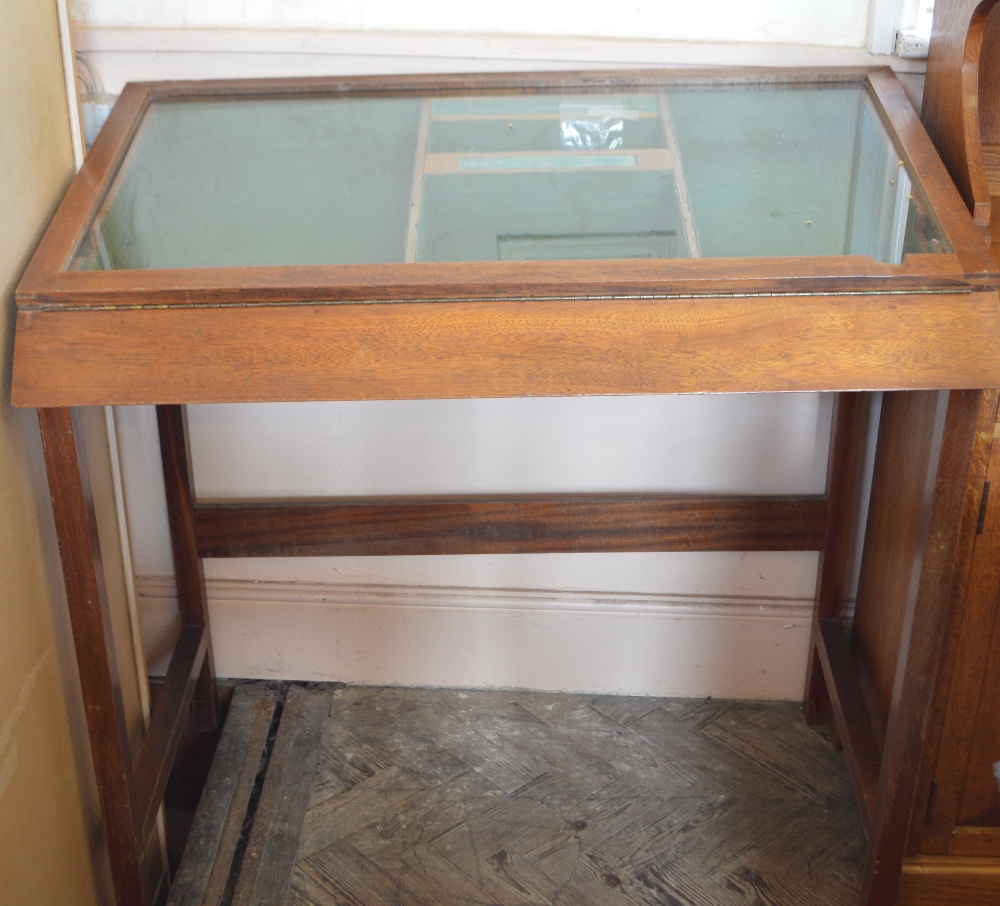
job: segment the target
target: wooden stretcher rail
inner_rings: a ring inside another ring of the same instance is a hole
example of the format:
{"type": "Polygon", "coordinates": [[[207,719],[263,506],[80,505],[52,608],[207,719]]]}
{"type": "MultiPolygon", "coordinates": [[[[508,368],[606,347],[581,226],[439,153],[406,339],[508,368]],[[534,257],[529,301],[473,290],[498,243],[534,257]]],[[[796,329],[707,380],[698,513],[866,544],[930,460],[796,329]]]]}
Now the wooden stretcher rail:
{"type": "Polygon", "coordinates": [[[206,655],[208,636],[204,626],[183,626],[171,658],[160,695],[156,702],[144,742],[136,762],[135,773],[142,819],[142,839],[148,839],[153,831],[166,786],[206,655]]]}
{"type": "Polygon", "coordinates": [[[194,511],[200,557],[323,556],[580,552],[821,550],[824,542],[828,505],[826,496],[704,496],[607,494],[603,495],[511,495],[484,497],[372,498],[308,502],[197,504],[194,511]]]}
{"type": "Polygon", "coordinates": [[[881,756],[873,731],[867,719],[868,712],[859,683],[844,625],[840,619],[818,620],[817,651],[826,681],[835,722],[840,735],[866,835],[871,839],[877,798],[881,756]]]}
{"type": "Polygon", "coordinates": [[[214,730],[217,724],[218,706],[214,661],[208,626],[208,607],[203,568],[197,552],[193,511],[195,502],[190,455],[187,439],[186,416],[182,406],[157,407],[157,416],[165,490],[179,608],[182,626],[205,626],[206,640],[206,654],[192,703],[192,710],[197,730],[214,730]]]}

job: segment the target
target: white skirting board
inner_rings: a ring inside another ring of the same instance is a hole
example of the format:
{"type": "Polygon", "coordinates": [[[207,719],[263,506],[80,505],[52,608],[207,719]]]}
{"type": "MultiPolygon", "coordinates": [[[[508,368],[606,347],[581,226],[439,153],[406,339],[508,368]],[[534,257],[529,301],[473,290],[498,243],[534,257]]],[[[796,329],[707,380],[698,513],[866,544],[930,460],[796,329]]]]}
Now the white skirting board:
{"type": "MultiPolygon", "coordinates": [[[[792,599],[732,599],[576,592],[212,580],[208,586],[217,669],[220,676],[347,682],[353,684],[529,689],[611,694],[796,700],[802,693],[812,602],[792,599]]],[[[137,586],[152,672],[162,674],[166,666],[163,656],[176,629],[176,602],[171,578],[139,577],[137,586]]]]}

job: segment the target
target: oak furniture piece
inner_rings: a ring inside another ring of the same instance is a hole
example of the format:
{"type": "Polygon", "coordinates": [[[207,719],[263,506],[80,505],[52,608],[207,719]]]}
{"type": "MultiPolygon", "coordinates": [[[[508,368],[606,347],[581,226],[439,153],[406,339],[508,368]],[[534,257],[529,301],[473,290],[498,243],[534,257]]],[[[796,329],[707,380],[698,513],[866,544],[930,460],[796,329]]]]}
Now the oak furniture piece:
{"type": "Polygon", "coordinates": [[[912,108],[888,70],[831,71],[545,74],[134,84],[127,87],[43,239],[18,289],[13,402],[38,409],[119,903],[151,901],[142,858],[189,705],[202,726],[212,725],[216,708],[202,557],[551,551],[814,550],[822,552],[807,710],[811,719],[832,719],[844,744],[871,845],[864,903],[888,904],[896,897],[918,782],[911,769],[921,755],[948,604],[939,594],[976,501],[940,491],[927,512],[927,475],[974,462],[984,414],[973,389],[1000,385],[998,271],[912,108]],[[826,493],[811,496],[541,495],[204,503],[195,495],[182,406],[188,403],[753,391],[837,391],[826,493]],[[156,404],[182,620],[181,634],[138,762],[129,757],[86,475],[73,409],[109,405],[156,404]],[[878,474],[854,625],[897,623],[904,668],[889,685],[883,734],[868,721],[868,674],[864,647],[847,641],[844,619],[856,539],[869,390],[893,390],[883,408],[883,425],[899,407],[930,425],[926,450],[912,468],[878,474]],[[919,595],[893,583],[877,519],[901,524],[918,561],[919,595]],[[896,494],[908,509],[889,513],[878,500],[896,494]]]}

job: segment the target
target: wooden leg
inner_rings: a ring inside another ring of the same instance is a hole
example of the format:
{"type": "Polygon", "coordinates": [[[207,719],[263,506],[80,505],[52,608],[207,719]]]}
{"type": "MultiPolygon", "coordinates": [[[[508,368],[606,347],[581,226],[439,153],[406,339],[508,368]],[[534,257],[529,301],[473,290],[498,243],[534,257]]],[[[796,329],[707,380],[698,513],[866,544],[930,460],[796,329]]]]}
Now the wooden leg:
{"type": "MultiPolygon", "coordinates": [[[[927,442],[930,452],[922,488],[915,489],[922,496],[914,555],[903,563],[874,564],[873,569],[910,577],[903,586],[905,609],[898,644],[873,824],[865,870],[862,903],[866,906],[887,906],[896,902],[903,860],[920,842],[910,835],[924,823],[913,815],[920,769],[926,757],[926,738],[954,595],[963,575],[961,549],[974,535],[985,468],[981,437],[991,437],[996,408],[996,397],[980,391],[953,391],[947,394],[913,393],[886,394],[882,426],[895,425],[901,456],[914,457],[917,444],[927,442]],[[979,481],[969,481],[971,473],[982,473],[979,481]],[[917,432],[913,426],[926,423],[928,429],[917,432]]],[[[864,606],[878,612],[880,601],[864,601],[859,591],[858,611],[864,606]]]]}
{"type": "Polygon", "coordinates": [[[209,624],[206,588],[201,560],[198,554],[194,520],[194,492],[191,463],[187,436],[186,411],[182,405],[157,406],[157,416],[176,579],[182,626],[203,627],[206,650],[192,702],[192,711],[196,727],[201,730],[215,730],[218,720],[218,705],[216,679],[209,624]]]}
{"type": "Polygon", "coordinates": [[[818,620],[840,617],[847,594],[857,532],[859,499],[863,476],[864,454],[870,398],[866,393],[838,393],[835,399],[826,484],[828,512],[824,544],[820,560],[813,617],[812,640],[810,644],[804,705],[805,718],[810,725],[829,721],[829,697],[817,653],[818,635],[818,620]]]}
{"type": "Polygon", "coordinates": [[[153,901],[144,863],[145,840],[142,835],[142,821],[125,717],[90,484],[75,414],[65,407],[38,411],[49,483],[95,771],[104,816],[117,903],[123,906],[146,906],[153,901]]]}

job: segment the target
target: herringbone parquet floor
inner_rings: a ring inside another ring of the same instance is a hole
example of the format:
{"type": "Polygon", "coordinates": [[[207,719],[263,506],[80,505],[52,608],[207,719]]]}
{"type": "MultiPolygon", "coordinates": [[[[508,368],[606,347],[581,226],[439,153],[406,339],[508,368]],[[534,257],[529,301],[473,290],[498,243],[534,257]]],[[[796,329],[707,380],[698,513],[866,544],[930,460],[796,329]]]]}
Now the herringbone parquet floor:
{"type": "Polygon", "coordinates": [[[721,906],[833,906],[857,903],[865,841],[841,754],[803,724],[798,705],[526,693],[373,688],[329,690],[329,716],[322,727],[309,798],[301,824],[286,901],[295,906],[462,906],[507,904],[721,906]]]}

